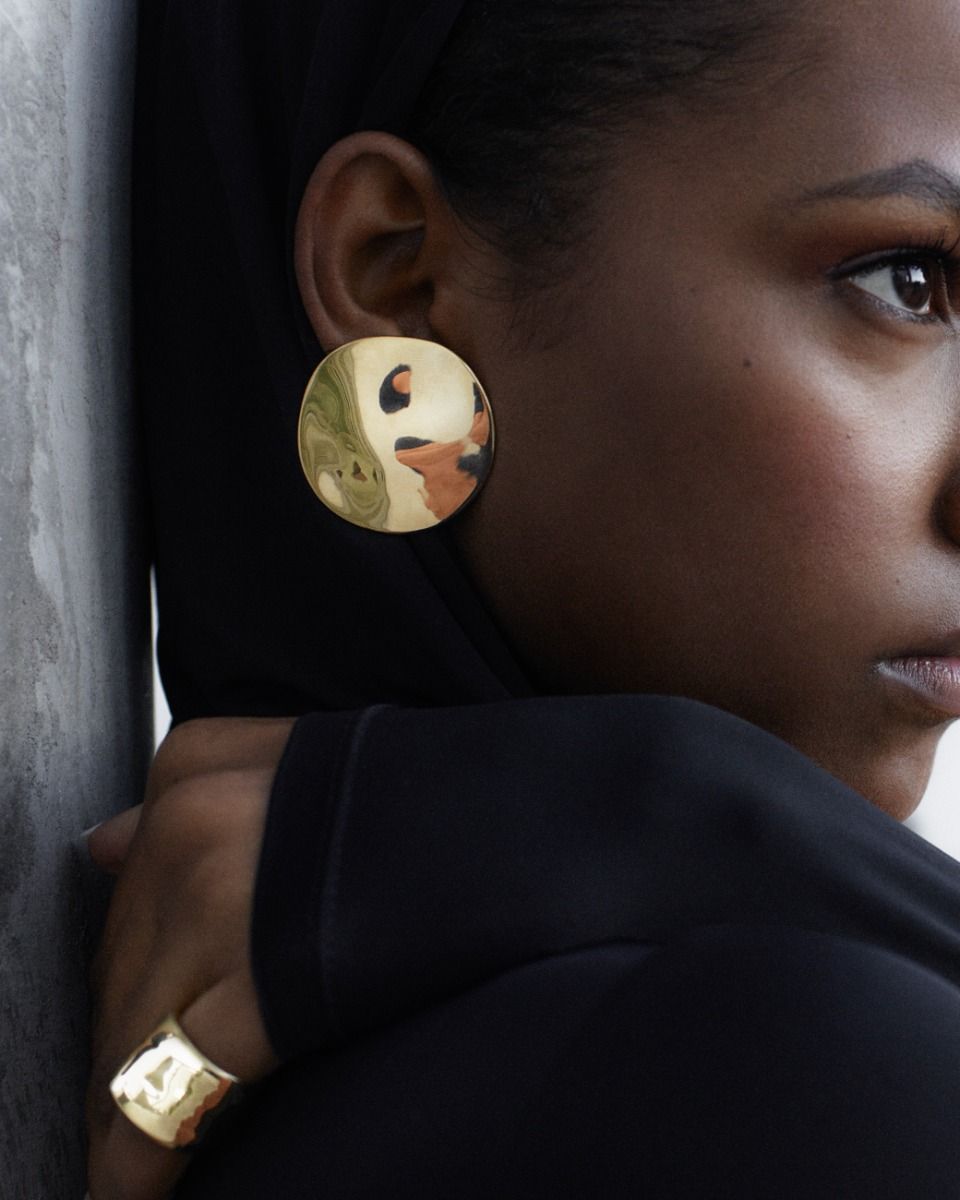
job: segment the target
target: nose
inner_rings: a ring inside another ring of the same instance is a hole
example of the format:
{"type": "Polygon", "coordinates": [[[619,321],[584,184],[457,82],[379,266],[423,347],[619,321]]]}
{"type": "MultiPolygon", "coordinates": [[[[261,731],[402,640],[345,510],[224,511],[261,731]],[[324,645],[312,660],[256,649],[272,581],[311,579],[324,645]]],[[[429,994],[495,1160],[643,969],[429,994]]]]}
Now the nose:
{"type": "Polygon", "coordinates": [[[960,469],[956,469],[953,473],[940,495],[937,512],[938,525],[941,532],[947,539],[956,545],[960,547],[960,469]]]}

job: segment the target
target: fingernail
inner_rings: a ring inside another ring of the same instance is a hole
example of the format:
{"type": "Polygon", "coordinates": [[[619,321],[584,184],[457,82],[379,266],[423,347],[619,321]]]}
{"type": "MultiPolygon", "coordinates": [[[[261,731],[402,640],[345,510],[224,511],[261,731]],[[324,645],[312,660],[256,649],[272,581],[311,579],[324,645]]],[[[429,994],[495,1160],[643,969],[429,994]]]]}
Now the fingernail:
{"type": "Polygon", "coordinates": [[[89,838],[102,822],[101,822],[81,832],[75,839],[74,844],[77,853],[85,860],[92,861],[89,843],[89,838]]]}

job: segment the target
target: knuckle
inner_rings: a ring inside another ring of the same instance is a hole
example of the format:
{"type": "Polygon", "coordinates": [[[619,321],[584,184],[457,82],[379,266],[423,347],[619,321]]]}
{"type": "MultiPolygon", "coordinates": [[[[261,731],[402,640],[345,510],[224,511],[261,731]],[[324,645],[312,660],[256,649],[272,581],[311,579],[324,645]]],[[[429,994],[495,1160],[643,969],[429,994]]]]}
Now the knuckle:
{"type": "Polygon", "coordinates": [[[219,749],[222,721],[212,718],[195,718],[174,727],[165,737],[156,751],[151,769],[151,787],[163,792],[178,780],[208,769],[222,757],[223,752],[219,749]]]}
{"type": "Polygon", "coordinates": [[[144,839],[151,857],[156,856],[159,862],[167,862],[196,854],[222,827],[221,805],[217,803],[217,791],[210,776],[192,776],[172,782],[155,795],[145,810],[144,823],[144,839]]]}

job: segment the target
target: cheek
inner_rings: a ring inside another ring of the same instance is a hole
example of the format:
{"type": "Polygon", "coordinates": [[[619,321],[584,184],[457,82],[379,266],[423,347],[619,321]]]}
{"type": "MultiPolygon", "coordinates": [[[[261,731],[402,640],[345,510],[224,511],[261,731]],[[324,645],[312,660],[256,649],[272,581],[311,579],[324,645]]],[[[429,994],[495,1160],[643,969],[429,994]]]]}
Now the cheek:
{"type": "Polygon", "coordinates": [[[862,365],[822,329],[823,320],[771,295],[757,304],[758,287],[737,286],[713,296],[659,295],[656,311],[642,315],[615,297],[556,352],[496,380],[499,445],[494,477],[467,527],[468,550],[479,579],[509,631],[558,687],[681,690],[717,700],[731,694],[774,695],[783,690],[822,691],[825,675],[868,663],[891,639],[890,612],[908,602],[909,579],[929,564],[931,515],[946,442],[929,397],[944,392],[933,380],[862,365]]]}
{"type": "MultiPolygon", "coordinates": [[[[916,540],[929,520],[932,480],[942,441],[931,408],[931,379],[874,373],[839,353],[825,336],[818,319],[770,297],[763,306],[763,319],[735,308],[736,294],[754,294],[747,289],[716,297],[685,321],[667,320],[647,331],[632,357],[595,364],[603,415],[597,422],[593,463],[608,489],[607,514],[618,513],[633,537],[651,537],[654,548],[667,544],[689,561],[718,570],[715,551],[722,547],[756,570],[779,571],[797,577],[803,564],[821,566],[832,556],[842,576],[847,562],[862,561],[902,538],[916,540]]],[[[631,345],[622,335],[610,344],[631,345]]]]}
{"type": "Polygon", "coordinates": [[[650,422],[636,453],[636,504],[628,521],[636,536],[644,537],[652,554],[661,549],[662,569],[682,589],[693,581],[724,597],[725,606],[751,606],[759,588],[806,603],[872,566],[877,553],[889,548],[905,518],[901,503],[907,485],[898,468],[892,442],[877,428],[866,433],[835,398],[811,391],[808,380],[792,380],[781,373],[748,368],[743,378],[694,380],[694,404],[678,405],[678,391],[673,391],[674,420],[650,422]]]}
{"type": "Polygon", "coordinates": [[[799,656],[830,657],[845,639],[871,637],[890,600],[896,572],[909,563],[928,512],[919,464],[904,455],[900,420],[869,419],[858,391],[790,370],[782,358],[764,366],[755,350],[751,366],[725,365],[689,357],[668,381],[650,372],[639,395],[629,372],[608,380],[608,410],[618,418],[580,427],[556,415],[555,423],[565,439],[566,486],[553,517],[564,547],[551,564],[594,655],[605,646],[638,640],[646,657],[655,646],[675,661],[688,655],[693,669],[708,659],[724,671],[776,648],[779,662],[799,670],[799,656]]]}

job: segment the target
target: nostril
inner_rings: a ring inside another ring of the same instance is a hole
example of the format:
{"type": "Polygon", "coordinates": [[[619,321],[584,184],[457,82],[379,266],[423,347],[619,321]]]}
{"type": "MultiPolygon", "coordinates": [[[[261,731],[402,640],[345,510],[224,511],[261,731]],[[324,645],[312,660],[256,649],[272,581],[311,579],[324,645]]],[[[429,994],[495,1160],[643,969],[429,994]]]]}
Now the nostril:
{"type": "Polygon", "coordinates": [[[353,465],[352,478],[360,482],[367,482],[368,478],[363,471],[359,463],[355,460],[353,465]]]}

